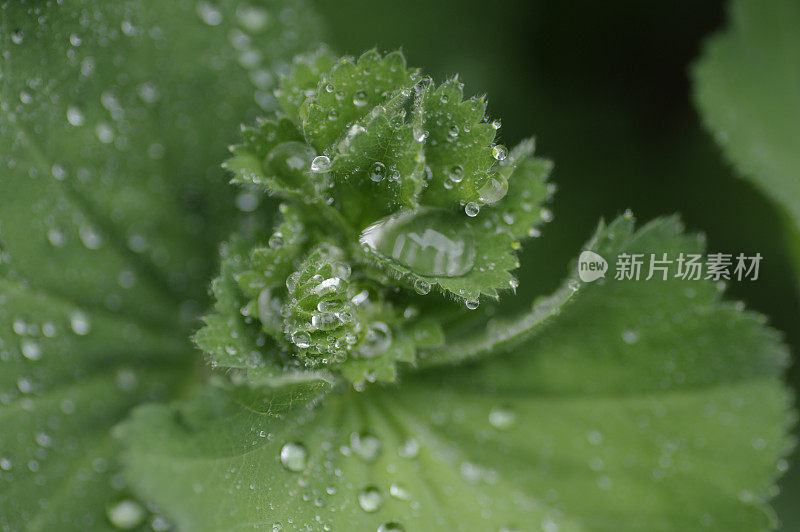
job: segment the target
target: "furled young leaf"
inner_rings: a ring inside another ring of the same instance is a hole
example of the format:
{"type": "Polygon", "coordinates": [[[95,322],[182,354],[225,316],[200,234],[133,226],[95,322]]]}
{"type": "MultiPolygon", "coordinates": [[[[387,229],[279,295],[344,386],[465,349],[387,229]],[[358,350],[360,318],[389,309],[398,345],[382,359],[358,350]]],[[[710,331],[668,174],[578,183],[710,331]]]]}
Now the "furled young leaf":
{"type": "Polygon", "coordinates": [[[730,23],[726,30],[710,39],[701,58],[693,69],[695,101],[707,124],[726,156],[747,179],[751,180],[769,196],[791,214],[796,228],[800,228],[800,152],[797,147],[800,136],[800,11],[800,4],[792,0],[776,0],[767,5],[754,0],[733,0],[730,6],[730,23]]]}
{"type": "Polygon", "coordinates": [[[0,530],[102,530],[111,528],[115,500],[130,497],[116,472],[117,443],[110,439],[109,430],[137,403],[174,397],[193,377],[197,355],[187,340],[215,264],[219,241],[239,223],[232,190],[219,164],[241,121],[273,107],[271,67],[301,50],[307,36],[318,35],[318,22],[304,3],[272,0],[249,6],[234,1],[206,2],[77,1],[8,2],[0,6],[0,154],[0,494],[0,530]]]}
{"type": "MultiPolygon", "coordinates": [[[[190,530],[242,529],[257,526],[298,530],[323,528],[361,530],[575,530],[762,530],[775,524],[767,505],[781,457],[786,453],[789,397],[779,378],[788,356],[777,335],[758,316],[721,301],[718,287],[708,283],[656,278],[649,281],[616,281],[611,278],[581,287],[557,317],[511,353],[406,376],[399,387],[373,387],[361,393],[347,391],[331,394],[320,404],[254,411],[238,405],[218,388],[172,407],[154,406],[139,409],[121,432],[128,445],[125,474],[138,491],[148,494],[180,528],[190,530]],[[208,403],[216,408],[201,421],[186,422],[182,412],[199,411],[208,403]]],[[[631,219],[620,219],[600,231],[592,248],[610,254],[651,252],[695,252],[703,249],[700,238],[682,235],[676,219],[657,220],[634,233],[631,219]]]]}
{"type": "Polygon", "coordinates": [[[549,166],[545,161],[533,158],[533,141],[525,141],[509,155],[504,146],[494,144],[498,123],[485,121],[486,100],[479,98],[464,99],[462,84],[455,78],[438,86],[406,65],[403,55],[397,51],[383,56],[372,49],[355,60],[347,57],[334,61],[326,49],[296,59],[292,70],[284,76],[277,96],[290,119],[278,118],[244,130],[244,142],[234,148],[234,156],[226,165],[235,173],[234,182],[265,185],[268,192],[277,194],[307,214],[308,224],[317,226],[331,241],[350,237],[352,241],[342,243],[349,252],[360,232],[364,252],[354,254],[382,275],[392,277],[423,294],[434,288],[474,308],[482,296],[497,297],[499,291],[517,286],[510,272],[518,266],[513,252],[519,247],[518,240],[536,234],[536,227],[552,215],[543,207],[553,191],[545,181],[549,166]],[[291,144],[291,168],[270,170],[270,154],[291,144]],[[506,197],[510,186],[516,197],[506,197]],[[285,179],[269,177],[280,173],[285,179]]]}

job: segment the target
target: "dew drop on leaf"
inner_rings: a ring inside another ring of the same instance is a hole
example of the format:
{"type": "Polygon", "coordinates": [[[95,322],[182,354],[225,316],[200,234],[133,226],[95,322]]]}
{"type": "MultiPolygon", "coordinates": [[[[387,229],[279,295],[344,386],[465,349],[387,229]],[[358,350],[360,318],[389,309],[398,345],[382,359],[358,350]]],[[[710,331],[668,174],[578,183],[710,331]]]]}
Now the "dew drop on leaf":
{"type": "Polygon", "coordinates": [[[456,218],[450,213],[439,209],[423,208],[386,218],[368,227],[361,235],[361,243],[378,254],[397,261],[420,275],[444,277],[456,277],[466,274],[472,269],[476,254],[475,237],[472,229],[465,220],[456,218]]]}
{"type": "Polygon", "coordinates": [[[489,423],[495,428],[499,430],[508,430],[513,426],[516,421],[516,413],[509,409],[502,407],[494,407],[489,414],[489,423]]]}
{"type": "Polygon", "coordinates": [[[390,495],[394,498],[400,500],[410,500],[410,495],[406,489],[402,486],[398,484],[392,484],[389,491],[390,495]]]}
{"type": "Polygon", "coordinates": [[[366,92],[363,90],[359,90],[354,93],[353,104],[358,107],[361,107],[367,104],[368,101],[366,92]]]}
{"type": "Polygon", "coordinates": [[[425,280],[418,277],[414,282],[414,288],[417,293],[421,295],[426,295],[430,292],[431,288],[431,284],[425,280]]]}
{"type": "Polygon", "coordinates": [[[91,328],[91,323],[88,316],[84,312],[78,311],[74,311],[70,316],[70,325],[74,333],[81,336],[86,335],[90,332],[91,328]]]}
{"type": "Polygon", "coordinates": [[[130,530],[139,526],[143,521],[145,517],[145,510],[140,504],[133,500],[129,499],[124,499],[110,506],[107,510],[107,515],[108,519],[112,525],[119,529],[126,530],[130,530]]]}
{"type": "Polygon", "coordinates": [[[474,202],[468,202],[465,206],[465,213],[470,217],[474,217],[478,215],[480,211],[480,207],[478,203],[474,202]]]}
{"type": "Polygon", "coordinates": [[[21,350],[24,357],[30,360],[39,360],[41,357],[41,348],[39,344],[36,340],[28,339],[24,339],[21,344],[21,350]]]}
{"type": "Polygon", "coordinates": [[[73,126],[78,127],[83,125],[85,120],[84,116],[81,110],[76,107],[69,107],[67,111],[67,120],[69,124],[73,126]]]}
{"type": "Polygon", "coordinates": [[[281,447],[280,458],[282,465],[288,470],[294,472],[302,471],[306,467],[307,461],[307,450],[302,444],[290,442],[281,447]]]}
{"type": "Polygon", "coordinates": [[[418,441],[412,438],[408,438],[398,449],[398,456],[405,458],[415,458],[418,456],[420,447],[418,441]]]}
{"type": "Polygon", "coordinates": [[[386,174],[386,168],[384,164],[380,162],[375,162],[371,168],[370,179],[374,182],[381,182],[385,178],[386,174]]]}
{"type": "Polygon", "coordinates": [[[385,323],[381,322],[375,322],[369,324],[366,328],[363,338],[358,347],[358,355],[364,358],[372,358],[380,355],[386,351],[391,345],[392,341],[392,336],[391,331],[385,323]]]}
{"type": "Polygon", "coordinates": [[[477,190],[481,201],[487,204],[493,204],[505,197],[508,191],[508,182],[504,177],[496,174],[490,176],[485,184],[477,190]]]}
{"type": "Polygon", "coordinates": [[[352,451],[363,460],[369,462],[374,461],[379,455],[382,448],[382,444],[378,438],[368,433],[352,433],[350,438],[352,451]]]}
{"type": "Polygon", "coordinates": [[[359,506],[366,512],[371,513],[376,511],[382,506],[383,497],[378,489],[374,487],[368,487],[361,491],[358,495],[359,506]]]}
{"type": "Polygon", "coordinates": [[[322,155],[316,157],[312,160],[310,168],[312,172],[317,173],[323,173],[329,171],[331,167],[331,161],[329,157],[322,155]]]}
{"type": "Polygon", "coordinates": [[[474,310],[478,308],[479,304],[479,299],[475,298],[471,298],[473,299],[468,299],[464,301],[465,307],[469,310],[474,310]]]}
{"type": "Polygon", "coordinates": [[[501,145],[497,145],[492,148],[492,154],[493,158],[499,161],[504,160],[507,156],[508,152],[505,146],[501,145]]]}

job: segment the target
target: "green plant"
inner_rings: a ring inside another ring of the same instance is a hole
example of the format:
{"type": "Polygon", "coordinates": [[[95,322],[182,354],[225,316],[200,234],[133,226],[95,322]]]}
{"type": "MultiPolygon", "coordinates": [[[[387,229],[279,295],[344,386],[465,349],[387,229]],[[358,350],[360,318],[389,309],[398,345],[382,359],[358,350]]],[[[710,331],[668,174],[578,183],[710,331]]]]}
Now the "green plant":
{"type": "MultiPolygon", "coordinates": [[[[483,98],[464,98],[458,78],[439,84],[408,67],[400,52],[340,59],[324,48],[281,65],[317,26],[303,5],[198,4],[97,7],[87,1],[88,12],[6,6],[2,138],[9,169],[0,178],[2,412],[0,526],[10,530],[169,526],[184,530],[491,530],[766,529],[776,524],[768,503],[789,447],[789,395],[780,380],[788,352],[762,317],[721,299],[720,285],[708,281],[662,280],[580,282],[575,266],[561,288],[518,316],[504,311],[499,299],[515,290],[516,250],[550,218],[550,162],[535,156],[532,139],[509,150],[498,143],[499,122],[486,119],[483,98]],[[193,337],[209,364],[200,364],[188,340],[222,239],[221,271],[212,284],[213,308],[193,337]],[[240,120],[248,122],[225,165],[237,188],[229,187],[219,170],[221,133],[240,120]],[[282,72],[274,100],[268,95],[272,70],[282,72]],[[165,47],[186,61],[159,61],[165,47]],[[58,47],[46,39],[57,25],[58,47]]],[[[625,253],[701,253],[703,237],[685,233],[676,217],[658,219],[639,228],[629,213],[599,226],[585,248],[610,259],[625,253]]]]}

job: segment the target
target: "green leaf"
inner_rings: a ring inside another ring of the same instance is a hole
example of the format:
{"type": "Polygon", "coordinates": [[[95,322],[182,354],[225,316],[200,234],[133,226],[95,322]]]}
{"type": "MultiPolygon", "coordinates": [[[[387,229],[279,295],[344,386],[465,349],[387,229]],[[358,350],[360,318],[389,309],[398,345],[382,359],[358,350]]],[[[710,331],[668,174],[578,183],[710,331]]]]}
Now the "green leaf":
{"type": "MultiPolygon", "coordinates": [[[[256,412],[238,406],[219,389],[171,407],[151,406],[139,409],[122,433],[127,446],[126,475],[139,492],[149,495],[181,529],[210,530],[282,525],[286,529],[321,528],[371,530],[397,522],[406,530],[476,530],[522,529],[615,531],[622,530],[763,530],[775,525],[768,503],[781,458],[787,451],[790,395],[779,379],[788,357],[777,333],[764,325],[761,317],[720,300],[719,290],[712,283],[674,280],[613,281],[583,286],[558,317],[512,353],[405,377],[400,387],[373,387],[362,393],[341,392],[305,409],[299,405],[256,412]],[[215,412],[200,423],[178,422],[186,411],[203,410],[203,405],[215,405],[215,412]]],[[[653,221],[634,234],[631,219],[620,219],[601,231],[598,240],[606,253],[698,251],[703,247],[699,237],[683,235],[675,218],[653,221]]]]}
{"type": "MultiPolygon", "coordinates": [[[[130,496],[117,472],[118,444],[110,439],[109,430],[139,403],[173,397],[198,375],[192,370],[198,356],[187,339],[200,305],[206,300],[205,285],[215,266],[219,240],[239,224],[234,194],[219,166],[228,143],[235,139],[239,122],[276,105],[269,93],[274,78],[268,69],[300,50],[306,35],[318,35],[318,21],[303,2],[266,1],[247,6],[237,2],[103,2],[83,0],[72,2],[4,3],[0,20],[0,149],[4,162],[0,175],[0,426],[0,530],[108,530],[130,496]]],[[[150,513],[131,502],[144,519],[150,513]]]]}
{"type": "Polygon", "coordinates": [[[188,366],[194,358],[188,343],[168,328],[158,328],[98,309],[84,307],[51,293],[0,278],[0,426],[4,427],[0,434],[0,528],[12,530],[71,530],[85,528],[100,530],[110,528],[105,517],[107,504],[130,495],[113,477],[118,474],[117,452],[120,446],[110,438],[109,428],[124,418],[131,408],[143,402],[167,399],[180,389],[190,371],[188,366]]]}
{"type": "Polygon", "coordinates": [[[695,101],[707,125],[727,157],[744,176],[790,213],[796,228],[800,228],[800,181],[796,178],[800,170],[800,153],[797,149],[797,140],[800,136],[800,31],[800,4],[791,0],[776,0],[767,6],[754,0],[736,0],[731,2],[729,27],[708,41],[702,56],[693,69],[695,101]]]}
{"type": "Polygon", "coordinates": [[[385,101],[387,94],[403,88],[410,88],[418,77],[417,71],[408,69],[403,55],[398,51],[383,56],[374,50],[363,53],[356,62],[350,58],[342,58],[333,65],[329,73],[324,76],[314,91],[304,103],[300,111],[304,134],[314,148],[321,153],[343,136],[350,124],[359,120],[377,106],[385,101]]]}
{"type": "Polygon", "coordinates": [[[414,107],[412,119],[406,120],[406,106],[413,101],[412,91],[406,88],[398,91],[383,105],[374,108],[368,116],[350,126],[346,134],[335,147],[330,174],[334,186],[333,195],[343,214],[356,227],[363,227],[400,209],[417,207],[417,196],[424,185],[423,179],[425,157],[422,143],[415,138],[415,131],[421,127],[422,111],[420,107],[414,107]]]}
{"type": "Polygon", "coordinates": [[[230,182],[240,185],[255,185],[270,194],[297,195],[306,183],[305,171],[308,167],[315,154],[303,141],[303,137],[291,121],[284,118],[274,120],[260,120],[256,127],[245,127],[242,131],[243,143],[232,147],[233,156],[221,166],[235,175],[230,182]]]}
{"type": "Polygon", "coordinates": [[[276,96],[283,110],[294,123],[300,124],[299,109],[305,101],[316,89],[324,73],[328,72],[334,65],[337,58],[323,45],[312,53],[298,55],[294,59],[292,67],[288,72],[281,75],[280,80],[280,88],[276,90],[276,96]]]}
{"type": "Polygon", "coordinates": [[[549,160],[533,156],[535,144],[533,138],[522,142],[509,153],[505,164],[513,168],[508,181],[508,194],[485,212],[494,227],[501,227],[517,240],[538,236],[540,225],[552,219],[552,213],[544,206],[551,201],[555,188],[554,184],[548,182],[548,178],[554,164],[549,160]]]}
{"type": "Polygon", "coordinates": [[[446,207],[453,203],[478,202],[493,203],[497,200],[479,192],[483,187],[491,188],[490,180],[497,177],[495,173],[490,172],[495,161],[492,155],[492,145],[497,130],[494,124],[484,122],[486,103],[484,99],[463,99],[463,84],[456,78],[425,92],[422,104],[425,111],[426,155],[431,173],[430,182],[423,194],[421,204],[446,207]]]}

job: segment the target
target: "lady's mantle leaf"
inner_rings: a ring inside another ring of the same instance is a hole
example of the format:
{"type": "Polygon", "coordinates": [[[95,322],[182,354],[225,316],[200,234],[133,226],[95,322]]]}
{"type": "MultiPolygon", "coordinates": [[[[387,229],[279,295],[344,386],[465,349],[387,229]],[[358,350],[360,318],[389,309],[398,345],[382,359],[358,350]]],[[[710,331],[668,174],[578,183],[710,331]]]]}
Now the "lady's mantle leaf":
{"type": "Polygon", "coordinates": [[[300,35],[318,35],[316,20],[303,2],[266,1],[250,6],[234,2],[79,1],[5,2],[0,7],[0,154],[0,388],[0,530],[103,530],[111,527],[106,507],[129,495],[115,470],[118,445],[110,439],[109,430],[140,402],[165,399],[181,392],[185,381],[192,379],[196,354],[186,340],[214,265],[219,241],[238,222],[232,190],[218,166],[241,121],[275,105],[269,92],[274,79],[269,69],[301,49],[300,35]]]}
{"type": "MultiPolygon", "coordinates": [[[[172,407],[156,406],[140,408],[122,433],[126,443],[126,475],[138,491],[151,497],[184,530],[209,530],[280,526],[285,530],[322,529],[393,530],[593,530],[760,530],[775,524],[768,505],[775,476],[785,468],[789,395],[779,379],[788,354],[774,331],[764,326],[760,317],[720,301],[717,288],[706,282],[679,284],[683,281],[612,281],[582,287],[576,300],[530,341],[507,355],[408,376],[403,385],[328,396],[322,405],[252,411],[238,406],[219,389],[172,407]],[[208,404],[223,405],[199,423],[186,422],[182,412],[200,411],[208,404]]],[[[619,252],[694,252],[703,248],[698,238],[683,236],[675,219],[655,221],[634,234],[630,219],[612,223],[598,241],[615,242],[604,249],[619,252]]]]}
{"type": "Polygon", "coordinates": [[[776,0],[767,5],[753,0],[734,0],[731,4],[729,29],[709,40],[704,54],[693,70],[696,103],[710,129],[726,155],[742,173],[791,214],[796,228],[800,228],[800,151],[797,146],[800,135],[800,17],[800,4],[793,0],[776,0]]]}

